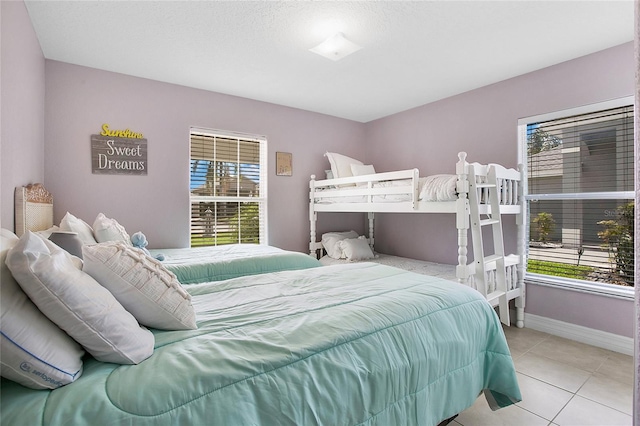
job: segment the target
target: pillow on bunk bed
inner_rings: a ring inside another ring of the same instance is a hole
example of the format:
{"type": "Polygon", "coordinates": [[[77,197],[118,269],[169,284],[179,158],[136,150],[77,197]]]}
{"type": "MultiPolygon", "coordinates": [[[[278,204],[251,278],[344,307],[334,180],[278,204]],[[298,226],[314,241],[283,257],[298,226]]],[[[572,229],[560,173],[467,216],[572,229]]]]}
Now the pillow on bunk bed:
{"type": "MultiPolygon", "coordinates": [[[[364,164],[360,161],[343,155],[335,153],[327,152],[325,155],[328,159],[330,163],[332,172],[333,178],[344,178],[353,176],[351,168],[351,164],[362,165],[364,164]]],[[[355,186],[352,184],[347,184],[345,185],[339,185],[342,186],[355,186]]]]}
{"type": "Polygon", "coordinates": [[[8,253],[6,263],[18,283],[43,314],[56,324],[99,361],[123,364],[137,364],[152,355],[154,348],[154,336],[150,331],[140,326],[132,314],[126,311],[110,292],[74,264],[72,255],[48,240],[44,240],[28,230],[8,253]]]}
{"type": "Polygon", "coordinates": [[[96,244],[97,242],[94,236],[92,227],[82,220],[67,212],[63,218],[60,224],[60,230],[65,231],[76,232],[83,243],[84,244],[96,244]]]}
{"type": "Polygon", "coordinates": [[[96,241],[99,243],[114,241],[120,241],[126,243],[124,244],[132,245],[129,235],[123,226],[114,219],[106,217],[103,213],[99,213],[93,224],[93,231],[96,241]]]}
{"type": "Polygon", "coordinates": [[[361,261],[376,258],[370,247],[367,240],[364,236],[359,236],[361,237],[341,240],[338,243],[345,257],[349,261],[361,261]]]}
{"type": "Polygon", "coordinates": [[[191,297],[184,289],[174,274],[166,269],[161,263],[147,255],[140,249],[121,242],[113,242],[83,247],[84,265],[82,269],[110,291],[115,297],[140,323],[149,327],[166,330],[175,330],[196,329],[195,311],[191,303],[191,297]]]}
{"type": "Polygon", "coordinates": [[[457,175],[445,174],[429,175],[422,179],[422,186],[419,195],[419,199],[422,201],[455,201],[458,195],[456,186],[457,184],[457,175]]]}
{"type": "Polygon", "coordinates": [[[351,171],[353,176],[359,176],[363,175],[376,174],[375,169],[373,165],[361,165],[352,163],[350,167],[351,167],[351,171]]]}
{"type": "Polygon", "coordinates": [[[345,258],[341,248],[338,244],[341,240],[349,238],[357,238],[358,234],[354,231],[347,231],[345,232],[332,232],[323,234],[321,240],[324,248],[328,256],[336,259],[345,258]]]}
{"type": "Polygon", "coordinates": [[[82,359],[84,352],[80,345],[42,313],[29,298],[15,280],[5,262],[8,251],[18,243],[18,237],[6,229],[2,229],[0,252],[0,351],[2,355],[0,359],[0,375],[31,389],[54,389],[72,382],[81,376],[83,367],[82,359]]]}
{"type": "MultiPolygon", "coordinates": [[[[358,176],[374,174],[376,173],[373,165],[361,165],[352,163],[350,167],[351,167],[352,175],[354,176],[358,176]]],[[[365,183],[356,183],[356,186],[367,186],[367,184],[365,183]]]]}

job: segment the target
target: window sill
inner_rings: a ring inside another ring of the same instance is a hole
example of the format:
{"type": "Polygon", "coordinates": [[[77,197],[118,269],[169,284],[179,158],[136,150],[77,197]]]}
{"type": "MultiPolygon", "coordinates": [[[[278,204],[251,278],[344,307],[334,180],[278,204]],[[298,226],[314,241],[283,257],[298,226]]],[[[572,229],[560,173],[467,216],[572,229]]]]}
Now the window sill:
{"type": "Polygon", "coordinates": [[[525,278],[525,283],[551,287],[571,291],[576,291],[605,297],[609,297],[630,300],[634,300],[635,296],[635,291],[634,287],[629,287],[576,280],[558,277],[551,277],[546,275],[531,273],[526,273],[525,278]]]}

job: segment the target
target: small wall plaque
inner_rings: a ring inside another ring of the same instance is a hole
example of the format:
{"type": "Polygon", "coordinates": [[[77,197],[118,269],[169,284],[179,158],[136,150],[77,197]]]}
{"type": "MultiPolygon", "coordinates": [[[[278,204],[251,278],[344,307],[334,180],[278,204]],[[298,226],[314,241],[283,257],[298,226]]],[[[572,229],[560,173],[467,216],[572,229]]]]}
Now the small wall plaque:
{"type": "Polygon", "coordinates": [[[276,176],[292,176],[292,154],[284,152],[276,152],[276,176]]]}

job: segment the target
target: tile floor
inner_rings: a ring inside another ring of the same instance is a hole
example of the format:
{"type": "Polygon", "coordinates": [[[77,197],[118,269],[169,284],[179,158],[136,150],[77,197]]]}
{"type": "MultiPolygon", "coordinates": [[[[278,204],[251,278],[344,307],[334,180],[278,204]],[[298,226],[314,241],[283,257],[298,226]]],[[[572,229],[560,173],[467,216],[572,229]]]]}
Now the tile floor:
{"type": "Polygon", "coordinates": [[[474,405],[459,415],[450,425],[455,426],[536,426],[599,426],[632,425],[633,357],[595,347],[525,328],[506,327],[505,332],[516,368],[523,401],[515,405],[492,412],[482,395],[474,405]]]}

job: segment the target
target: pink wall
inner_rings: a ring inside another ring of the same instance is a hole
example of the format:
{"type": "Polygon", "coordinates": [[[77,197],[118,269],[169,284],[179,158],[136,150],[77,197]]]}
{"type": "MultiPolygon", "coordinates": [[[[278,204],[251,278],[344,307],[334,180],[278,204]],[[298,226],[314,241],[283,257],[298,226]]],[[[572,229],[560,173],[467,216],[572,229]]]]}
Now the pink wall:
{"type": "Polygon", "coordinates": [[[45,60],[25,6],[23,2],[1,1],[0,6],[1,31],[0,86],[1,95],[0,116],[0,157],[1,161],[0,222],[2,227],[13,230],[14,226],[13,204],[15,187],[35,182],[44,182],[44,106],[45,84],[45,60]]]}
{"type": "MultiPolygon", "coordinates": [[[[311,174],[321,175],[329,165],[323,155],[326,150],[337,150],[355,156],[363,151],[364,124],[261,102],[47,60],[46,65],[46,113],[45,178],[48,189],[56,195],[55,215],[58,222],[67,210],[91,224],[99,212],[117,219],[130,233],[140,230],[145,233],[152,247],[184,247],[189,245],[189,127],[193,126],[264,135],[268,138],[269,243],[285,249],[307,251],[309,242],[308,183],[311,174]],[[105,122],[115,129],[127,129],[144,134],[148,141],[148,176],[94,175],[91,171],[90,135],[98,133],[105,122]],[[275,176],[275,155],[277,151],[291,152],[293,156],[293,177],[275,176]]],[[[363,229],[364,222],[360,217],[336,218],[319,223],[326,230],[343,227],[363,229]]]]}
{"type": "Polygon", "coordinates": [[[608,332],[615,334],[632,338],[634,334],[634,301],[596,295],[552,287],[529,284],[527,288],[527,298],[525,312],[539,316],[608,332]]]}
{"type": "MultiPolygon", "coordinates": [[[[465,93],[368,123],[366,130],[368,160],[380,171],[418,167],[422,174],[453,173],[458,151],[467,151],[469,161],[496,162],[513,167],[517,166],[517,119],[535,115],[633,95],[635,84],[634,46],[632,42],[465,93]]],[[[457,241],[455,223],[452,217],[445,215],[411,215],[401,218],[396,215],[378,215],[376,230],[376,246],[381,252],[447,263],[457,263],[457,241]]],[[[632,337],[633,323],[633,302],[592,296],[545,287],[530,286],[526,312],[632,337]]],[[[513,221],[505,227],[508,251],[515,250],[516,240],[515,225],[513,221]]]]}

